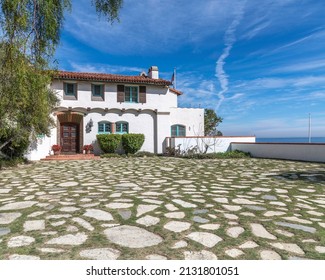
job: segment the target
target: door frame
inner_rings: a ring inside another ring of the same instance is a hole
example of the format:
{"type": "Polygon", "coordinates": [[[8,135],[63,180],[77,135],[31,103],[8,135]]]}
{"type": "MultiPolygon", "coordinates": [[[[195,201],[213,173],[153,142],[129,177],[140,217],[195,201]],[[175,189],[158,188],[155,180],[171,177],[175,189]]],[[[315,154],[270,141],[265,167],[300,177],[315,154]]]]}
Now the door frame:
{"type": "Polygon", "coordinates": [[[70,154],[79,153],[80,151],[79,146],[80,134],[80,130],[79,123],[71,122],[62,122],[64,123],[60,123],[60,144],[62,148],[63,146],[63,134],[64,132],[62,128],[64,126],[75,126],[76,128],[76,138],[75,136],[76,141],[75,148],[76,148],[76,152],[71,151],[67,152],[61,151],[61,153],[66,154],[70,154]]]}
{"type": "Polygon", "coordinates": [[[78,145],[77,150],[78,153],[82,152],[83,145],[84,141],[84,133],[83,124],[84,114],[79,112],[72,112],[68,111],[70,112],[56,112],[55,114],[57,117],[57,126],[56,124],[57,132],[57,143],[61,145],[61,124],[68,123],[73,123],[77,125],[79,137],[78,140],[79,147],[78,145]]]}

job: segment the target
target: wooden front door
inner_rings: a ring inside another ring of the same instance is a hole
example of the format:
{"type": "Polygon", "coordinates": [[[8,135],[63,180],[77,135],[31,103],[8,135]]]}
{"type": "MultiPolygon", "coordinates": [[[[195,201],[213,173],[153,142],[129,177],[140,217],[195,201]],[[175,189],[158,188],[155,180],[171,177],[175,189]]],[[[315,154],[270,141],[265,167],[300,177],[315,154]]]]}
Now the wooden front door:
{"type": "Polygon", "coordinates": [[[79,149],[78,148],[79,137],[78,124],[67,123],[61,125],[61,142],[62,148],[61,152],[66,153],[77,153],[79,149]]]}

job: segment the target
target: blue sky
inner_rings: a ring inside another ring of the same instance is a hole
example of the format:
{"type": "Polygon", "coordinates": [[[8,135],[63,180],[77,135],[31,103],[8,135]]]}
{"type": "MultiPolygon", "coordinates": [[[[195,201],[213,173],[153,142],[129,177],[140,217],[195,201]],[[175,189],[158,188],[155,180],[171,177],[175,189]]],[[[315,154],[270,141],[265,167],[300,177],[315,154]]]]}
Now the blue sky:
{"type": "Polygon", "coordinates": [[[179,107],[197,107],[214,109],[225,119],[219,128],[225,135],[255,135],[259,137],[273,137],[308,136],[308,114],[312,115],[312,136],[325,137],[325,4],[323,0],[151,0],[132,1],[124,0],[124,6],[120,13],[120,23],[111,24],[99,18],[90,4],[91,0],[73,0],[72,12],[66,14],[66,20],[60,44],[56,54],[59,68],[64,70],[113,73],[137,75],[154,64],[159,67],[161,78],[170,80],[175,66],[177,70],[177,88],[185,93],[179,98],[179,107]]]}

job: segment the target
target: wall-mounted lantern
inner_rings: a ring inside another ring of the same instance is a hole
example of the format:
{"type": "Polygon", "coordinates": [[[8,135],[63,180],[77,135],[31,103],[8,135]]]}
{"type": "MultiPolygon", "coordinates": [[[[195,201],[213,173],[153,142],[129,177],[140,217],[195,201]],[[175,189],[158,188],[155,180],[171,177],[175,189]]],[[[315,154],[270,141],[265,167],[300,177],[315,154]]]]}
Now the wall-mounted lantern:
{"type": "Polygon", "coordinates": [[[86,133],[90,133],[93,126],[93,122],[91,118],[88,123],[86,125],[86,133]]]}

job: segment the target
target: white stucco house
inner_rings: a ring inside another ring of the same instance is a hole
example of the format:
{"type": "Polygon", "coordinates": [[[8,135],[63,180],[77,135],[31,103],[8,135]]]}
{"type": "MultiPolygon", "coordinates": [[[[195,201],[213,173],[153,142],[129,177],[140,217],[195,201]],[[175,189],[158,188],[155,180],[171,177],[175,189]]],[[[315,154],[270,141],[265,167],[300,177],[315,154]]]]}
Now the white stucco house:
{"type": "Polygon", "coordinates": [[[59,71],[53,79],[51,87],[57,94],[60,100],[60,104],[53,113],[56,123],[56,127],[52,128],[50,137],[40,136],[37,142],[31,148],[27,156],[31,160],[38,160],[44,158],[50,154],[52,145],[57,144],[62,146],[62,153],[70,154],[83,152],[83,145],[93,144],[94,148],[94,153],[98,155],[101,151],[96,141],[96,135],[104,133],[143,133],[146,138],[141,150],[156,153],[162,153],[166,138],[176,136],[204,136],[204,109],[192,108],[178,108],[178,98],[182,93],[172,87],[171,82],[160,78],[158,67],[152,65],[147,72],[136,76],[130,76],[110,74],[73,72],[59,71]]]}

